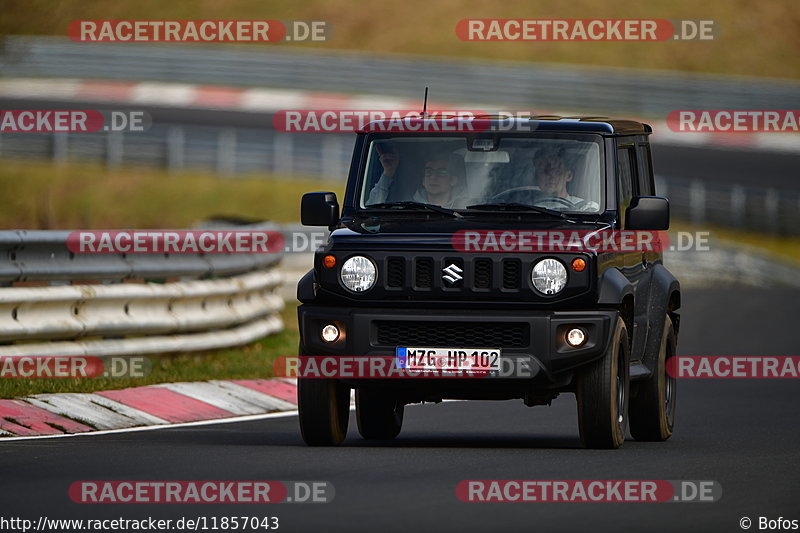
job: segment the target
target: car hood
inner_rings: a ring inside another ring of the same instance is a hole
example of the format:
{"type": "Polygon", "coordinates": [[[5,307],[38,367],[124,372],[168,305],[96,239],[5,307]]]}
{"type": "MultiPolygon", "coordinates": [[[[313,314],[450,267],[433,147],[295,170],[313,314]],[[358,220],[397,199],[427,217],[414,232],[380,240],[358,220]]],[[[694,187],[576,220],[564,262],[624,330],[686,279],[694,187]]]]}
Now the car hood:
{"type": "Polygon", "coordinates": [[[443,219],[435,216],[430,219],[417,219],[411,220],[407,218],[387,219],[372,218],[342,221],[344,226],[333,231],[330,236],[330,242],[335,245],[352,245],[389,246],[452,247],[453,235],[465,231],[493,231],[497,232],[521,230],[534,231],[562,230],[567,231],[589,231],[603,228],[597,224],[566,223],[562,220],[548,219],[527,219],[523,221],[467,218],[461,219],[443,219]]]}

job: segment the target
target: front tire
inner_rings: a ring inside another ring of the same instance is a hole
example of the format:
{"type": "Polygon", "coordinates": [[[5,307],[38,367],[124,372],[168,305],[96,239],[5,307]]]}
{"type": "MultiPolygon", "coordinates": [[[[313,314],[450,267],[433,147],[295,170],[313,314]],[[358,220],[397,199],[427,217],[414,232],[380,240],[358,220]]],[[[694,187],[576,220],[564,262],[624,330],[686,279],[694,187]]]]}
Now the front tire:
{"type": "Polygon", "coordinates": [[[590,364],[578,374],[576,392],[580,438],[585,447],[604,449],[615,449],[621,446],[625,438],[630,387],[629,370],[630,350],[627,329],[623,320],[618,315],[615,329],[607,351],[602,358],[590,364]]]}
{"type": "Polygon", "coordinates": [[[674,426],[677,391],[677,379],[665,372],[669,359],[675,355],[677,340],[671,318],[666,316],[657,363],[652,376],[646,381],[640,382],[636,397],[632,399],[630,409],[630,428],[632,436],[637,440],[646,441],[665,441],[672,435],[674,426]]]}
{"type": "Polygon", "coordinates": [[[374,389],[364,387],[356,389],[356,418],[359,432],[364,439],[375,439],[386,440],[393,439],[401,432],[404,414],[404,404],[392,397],[374,389]]]}
{"type": "Polygon", "coordinates": [[[333,379],[298,378],[298,405],[299,421],[302,437],[305,443],[310,446],[337,446],[346,438],[349,420],[350,388],[333,379]]]}

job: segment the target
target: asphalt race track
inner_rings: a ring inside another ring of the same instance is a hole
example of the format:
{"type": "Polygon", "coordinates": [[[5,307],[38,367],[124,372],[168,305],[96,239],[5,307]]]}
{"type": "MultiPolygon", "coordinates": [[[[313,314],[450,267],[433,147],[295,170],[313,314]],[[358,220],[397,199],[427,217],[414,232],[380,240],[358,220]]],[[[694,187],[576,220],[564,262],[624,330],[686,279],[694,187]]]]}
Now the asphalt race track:
{"type": "MultiPolygon", "coordinates": [[[[666,443],[642,443],[629,440],[617,451],[584,450],[578,442],[574,396],[563,395],[550,407],[525,408],[521,402],[460,402],[408,407],[403,431],[396,441],[368,445],[357,436],[353,416],[348,440],[339,448],[308,448],[301,443],[296,416],[268,420],[120,434],[0,443],[0,506],[3,516],[66,518],[124,518],[229,515],[278,516],[283,531],[740,531],[739,520],[746,515],[754,521],[752,530],[758,530],[758,517],[800,519],[800,467],[796,448],[800,442],[800,380],[682,380],[679,385],[677,433],[666,443]],[[337,493],[330,504],[222,505],[74,504],[67,495],[68,485],[77,480],[323,480],[332,482],[337,493]],[[463,479],[631,479],[716,480],[722,485],[722,499],[714,503],[463,503],[455,498],[455,485],[463,479]]],[[[688,355],[797,355],[795,318],[800,314],[800,292],[732,288],[685,291],[679,354],[688,355]]]]}

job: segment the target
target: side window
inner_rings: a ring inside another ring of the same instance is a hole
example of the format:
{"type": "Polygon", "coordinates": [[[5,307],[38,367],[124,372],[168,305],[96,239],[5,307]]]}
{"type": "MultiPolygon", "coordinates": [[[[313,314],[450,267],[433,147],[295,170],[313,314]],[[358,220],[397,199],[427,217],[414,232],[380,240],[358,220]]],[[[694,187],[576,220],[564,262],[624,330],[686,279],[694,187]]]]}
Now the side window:
{"type": "Polygon", "coordinates": [[[630,204],[632,197],[637,194],[636,187],[636,173],[634,145],[618,147],[617,154],[618,198],[618,205],[621,218],[625,211],[630,204]]]}
{"type": "Polygon", "coordinates": [[[649,145],[643,143],[637,145],[637,157],[639,176],[639,195],[644,196],[650,196],[655,195],[655,189],[652,168],[650,149],[649,145]]]}

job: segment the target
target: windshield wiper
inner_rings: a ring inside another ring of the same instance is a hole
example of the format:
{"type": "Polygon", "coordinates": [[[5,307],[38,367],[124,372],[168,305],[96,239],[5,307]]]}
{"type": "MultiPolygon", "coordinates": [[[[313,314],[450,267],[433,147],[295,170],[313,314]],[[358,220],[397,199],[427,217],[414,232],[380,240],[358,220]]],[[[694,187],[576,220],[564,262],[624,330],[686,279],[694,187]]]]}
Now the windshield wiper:
{"type": "Polygon", "coordinates": [[[450,216],[456,218],[463,218],[463,215],[453,210],[437,205],[413,201],[399,201],[395,202],[390,202],[374,204],[370,204],[365,207],[369,209],[373,208],[386,209],[416,209],[420,208],[425,209],[450,216]]]}
{"type": "Polygon", "coordinates": [[[499,211],[534,212],[573,221],[566,213],[548,208],[515,202],[498,202],[494,203],[478,204],[467,206],[468,210],[499,211]]]}

